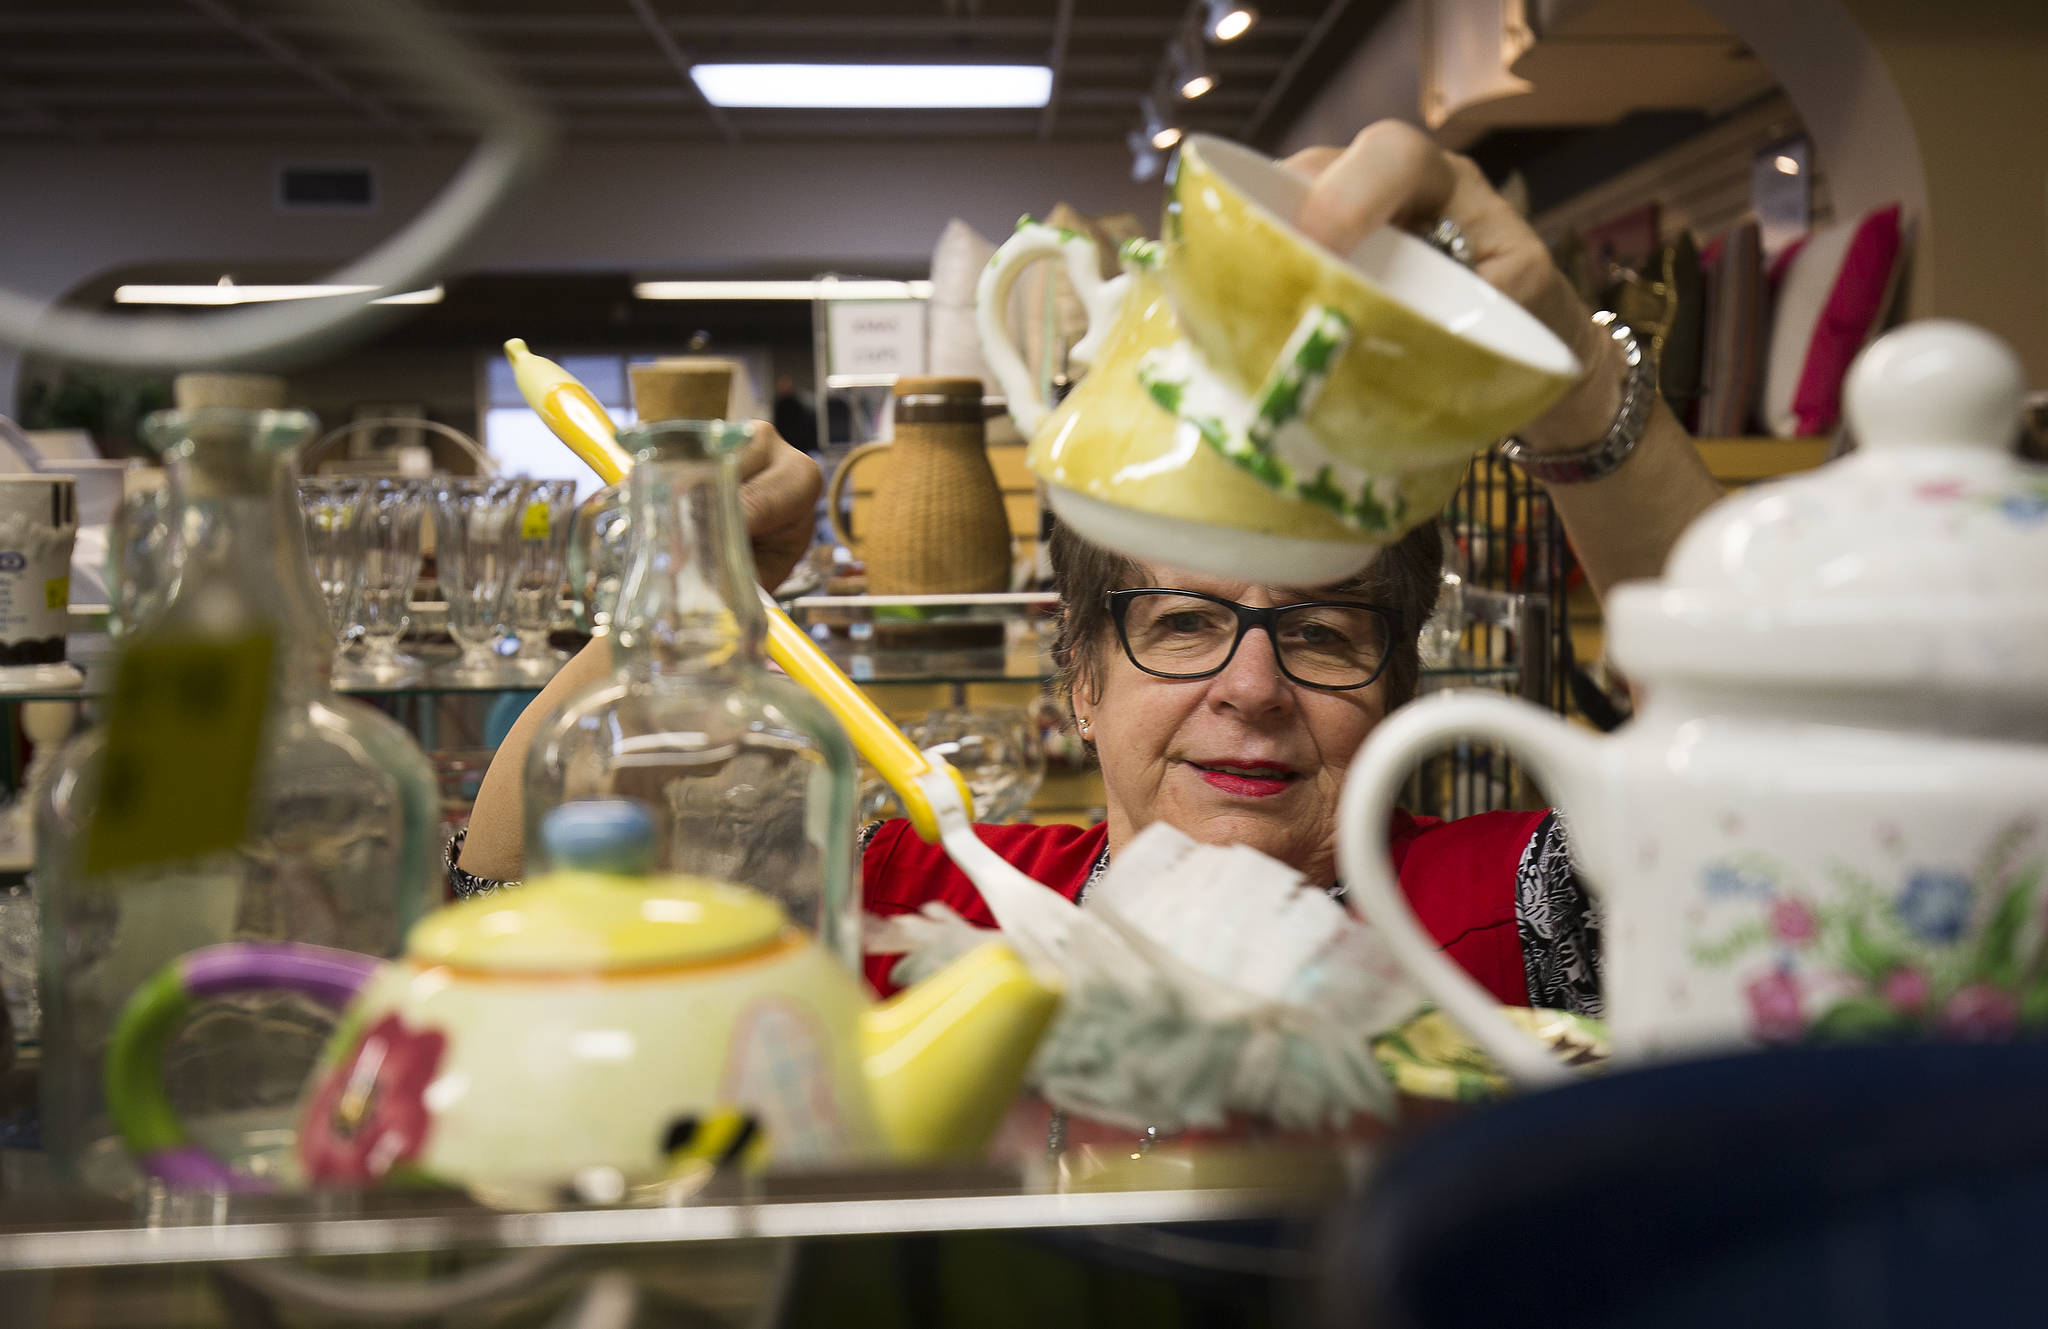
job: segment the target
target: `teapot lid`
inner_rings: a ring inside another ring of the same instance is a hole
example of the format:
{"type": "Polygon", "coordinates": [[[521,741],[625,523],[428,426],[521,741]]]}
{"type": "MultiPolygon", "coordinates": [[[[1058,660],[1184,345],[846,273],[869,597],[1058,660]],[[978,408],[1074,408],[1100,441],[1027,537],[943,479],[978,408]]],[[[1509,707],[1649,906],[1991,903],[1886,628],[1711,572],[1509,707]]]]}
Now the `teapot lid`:
{"type": "Polygon", "coordinates": [[[1997,337],[1960,321],[1928,320],[1906,325],[1867,347],[1848,373],[1845,406],[1859,450],[1810,472],[1753,487],[1710,508],[1678,540],[1661,580],[1617,587],[1608,606],[1609,649],[1619,669],[1640,679],[1972,691],[2048,698],[2048,536],[2048,468],[2024,463],[2011,453],[2020,425],[2024,378],[2017,356],[1997,337]]]}
{"type": "Polygon", "coordinates": [[[701,966],[758,952],[784,935],[787,919],[779,904],[759,893],[701,877],[649,874],[654,845],[654,823],[644,807],[626,800],[593,800],[551,809],[540,830],[543,844],[559,868],[512,890],[473,897],[430,914],[411,930],[407,955],[416,961],[477,970],[531,974],[568,974],[701,966]]]}

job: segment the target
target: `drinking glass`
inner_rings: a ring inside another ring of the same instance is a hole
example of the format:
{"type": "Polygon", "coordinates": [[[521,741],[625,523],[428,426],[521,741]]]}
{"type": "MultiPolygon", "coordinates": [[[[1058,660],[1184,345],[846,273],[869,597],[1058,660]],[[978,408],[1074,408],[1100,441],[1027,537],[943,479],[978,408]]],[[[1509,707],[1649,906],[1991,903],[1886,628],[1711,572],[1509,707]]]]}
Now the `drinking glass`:
{"type": "Polygon", "coordinates": [[[41,1006],[38,989],[40,935],[36,902],[31,886],[27,882],[0,887],[0,997],[4,1002],[16,1047],[33,1046],[38,1040],[41,1021],[41,1006]]]}
{"type": "Polygon", "coordinates": [[[433,487],[437,574],[447,608],[447,629],[462,653],[444,672],[451,680],[467,684],[488,684],[516,679],[519,675],[492,647],[507,629],[515,571],[519,563],[521,518],[529,483],[516,479],[442,478],[433,487]]]}
{"type": "Polygon", "coordinates": [[[550,646],[547,637],[558,611],[566,575],[566,548],[575,508],[575,482],[568,480],[529,480],[519,516],[517,560],[512,593],[512,622],[518,648],[511,660],[518,672],[539,680],[552,676],[565,655],[550,646]]]}
{"type": "Polygon", "coordinates": [[[1036,706],[1002,707],[1008,718],[1017,764],[1017,778],[1011,791],[1011,804],[1007,811],[1006,821],[1023,819],[1045,776],[1047,761],[1044,728],[1039,710],[1036,706]]]}
{"type": "Polygon", "coordinates": [[[361,588],[357,615],[364,649],[362,659],[352,662],[349,671],[379,685],[395,685],[417,678],[422,668],[420,660],[399,652],[396,645],[410,625],[410,600],[422,566],[421,526],[426,506],[426,482],[415,478],[380,476],[365,479],[359,524],[361,536],[361,588]]]}
{"type": "Polygon", "coordinates": [[[877,770],[864,761],[858,767],[859,779],[856,802],[856,827],[864,827],[874,822],[906,816],[898,798],[891,787],[877,770]]]}
{"type": "Polygon", "coordinates": [[[300,480],[299,489],[309,555],[317,585],[338,646],[345,649],[361,631],[356,615],[362,590],[361,571],[361,523],[366,483],[361,477],[317,477],[300,480]]]}
{"type": "Polygon", "coordinates": [[[1027,732],[1035,736],[1036,725],[1022,708],[990,706],[966,708],[943,708],[930,712],[909,735],[921,749],[943,756],[959,770],[973,794],[977,821],[995,823],[1010,821],[1022,813],[1043,777],[1043,758],[1041,746],[1026,739],[1027,732]]]}
{"type": "Polygon", "coordinates": [[[1463,578],[1455,571],[1446,568],[1442,573],[1438,599],[1430,617],[1421,630],[1418,643],[1421,661],[1425,668],[1441,669],[1455,665],[1468,620],[1465,602],[1463,578]]]}
{"type": "Polygon", "coordinates": [[[109,530],[106,572],[110,607],[109,626],[111,634],[122,637],[144,628],[161,609],[175,588],[181,559],[181,545],[171,519],[171,505],[167,488],[158,484],[126,495],[115,511],[109,530]]]}

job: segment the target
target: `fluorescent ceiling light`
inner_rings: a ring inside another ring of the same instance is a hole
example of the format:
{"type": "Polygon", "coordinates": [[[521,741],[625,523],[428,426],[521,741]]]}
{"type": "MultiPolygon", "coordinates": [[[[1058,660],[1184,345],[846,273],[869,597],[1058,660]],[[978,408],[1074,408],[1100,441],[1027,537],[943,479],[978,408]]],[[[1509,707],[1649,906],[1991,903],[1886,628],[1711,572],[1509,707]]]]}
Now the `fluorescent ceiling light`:
{"type": "Polygon", "coordinates": [[[933,289],[931,281],[851,280],[690,280],[637,282],[633,290],[637,298],[649,300],[789,300],[844,299],[876,300],[929,298],[933,289]]]}
{"type": "MultiPolygon", "coordinates": [[[[237,285],[225,279],[213,285],[175,285],[130,284],[117,287],[113,295],[115,303],[199,306],[223,306],[367,294],[380,288],[366,285],[237,285]]],[[[443,286],[438,286],[379,297],[369,303],[391,305],[437,304],[443,299],[443,286]]]]}
{"type": "Polygon", "coordinates": [[[689,73],[707,100],[715,106],[746,108],[1041,108],[1049,101],[1052,84],[1051,68],[1035,65],[727,64],[694,64],[689,73]]]}

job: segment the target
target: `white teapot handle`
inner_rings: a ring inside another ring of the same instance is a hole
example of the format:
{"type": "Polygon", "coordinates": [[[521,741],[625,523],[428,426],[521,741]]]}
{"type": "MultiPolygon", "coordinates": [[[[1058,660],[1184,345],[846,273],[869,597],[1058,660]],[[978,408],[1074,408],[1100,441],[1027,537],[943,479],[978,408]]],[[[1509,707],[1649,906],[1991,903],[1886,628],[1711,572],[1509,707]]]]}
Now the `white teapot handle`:
{"type": "Polygon", "coordinates": [[[1593,788],[1600,740],[1578,731],[1534,706],[1476,690],[1432,697],[1401,708],[1374,730],[1348,771],[1338,813],[1339,866],[1351,897],[1369,925],[1379,930],[1410,975],[1496,1060],[1510,1079],[1527,1088],[1565,1084],[1576,1077],[1545,1045],[1504,1018],[1495,999],[1439,948],[1414,915],[1390,867],[1389,824],[1396,797],[1416,762],[1456,738],[1479,737],[1502,743],[1526,760],[1544,786],[1561,804],[1576,805],[1593,788]]]}
{"type": "Polygon", "coordinates": [[[1010,336],[1007,317],[1011,291],[1021,270],[1034,259],[1060,257],[1082,304],[1087,322],[1084,337],[1067,353],[1070,365],[1083,370],[1091,363],[1129,283],[1123,275],[1106,280],[1101,276],[1097,246],[1091,237],[1024,218],[979,275],[976,296],[977,327],[985,360],[1004,390],[1010,414],[1028,440],[1052,410],[1010,336]]]}

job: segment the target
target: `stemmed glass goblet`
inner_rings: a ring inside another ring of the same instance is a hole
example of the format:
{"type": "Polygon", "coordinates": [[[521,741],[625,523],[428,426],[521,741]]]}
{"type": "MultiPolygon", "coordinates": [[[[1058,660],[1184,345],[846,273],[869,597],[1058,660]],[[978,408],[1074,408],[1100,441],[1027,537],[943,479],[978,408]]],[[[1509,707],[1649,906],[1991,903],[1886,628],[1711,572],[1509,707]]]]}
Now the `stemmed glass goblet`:
{"type": "Polygon", "coordinates": [[[517,563],[513,579],[511,618],[518,647],[510,661],[521,674],[543,680],[552,676],[566,655],[548,644],[548,633],[558,613],[566,574],[566,549],[575,508],[575,483],[570,480],[528,480],[518,520],[517,563]]]}
{"type": "Polygon", "coordinates": [[[492,649],[506,631],[520,550],[520,523],[529,487],[523,480],[490,478],[441,478],[432,489],[437,575],[447,607],[447,629],[461,652],[459,658],[443,669],[450,681],[474,685],[494,683],[518,677],[518,671],[492,649]]]}
{"type": "Polygon", "coordinates": [[[397,644],[411,624],[410,602],[422,565],[421,527],[426,508],[426,482],[419,478],[380,476],[365,478],[360,525],[361,588],[357,617],[364,649],[362,659],[349,662],[349,673],[374,685],[395,686],[417,679],[423,669],[420,660],[397,651],[397,644]]]}
{"type": "Polygon", "coordinates": [[[309,557],[338,650],[345,650],[360,631],[356,612],[362,590],[360,549],[361,521],[365,483],[361,477],[325,477],[302,478],[299,487],[309,557]]]}

